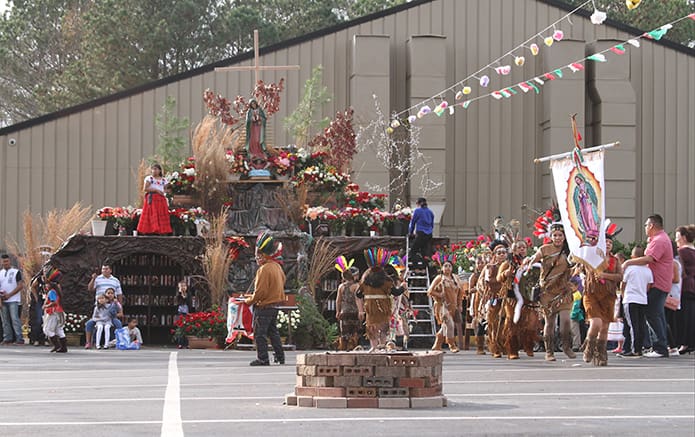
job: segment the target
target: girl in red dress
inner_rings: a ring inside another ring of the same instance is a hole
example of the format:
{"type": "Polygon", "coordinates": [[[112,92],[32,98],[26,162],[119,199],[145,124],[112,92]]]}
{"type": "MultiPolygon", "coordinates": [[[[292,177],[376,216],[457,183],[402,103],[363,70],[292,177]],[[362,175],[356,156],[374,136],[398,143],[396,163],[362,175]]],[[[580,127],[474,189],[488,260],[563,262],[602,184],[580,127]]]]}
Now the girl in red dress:
{"type": "Polygon", "coordinates": [[[172,233],[169,214],[168,203],[164,194],[164,190],[167,184],[167,180],[163,177],[162,168],[158,163],[151,166],[151,175],[144,178],[144,191],[145,193],[143,205],[142,214],[137,227],[138,234],[150,234],[163,235],[172,233]]]}

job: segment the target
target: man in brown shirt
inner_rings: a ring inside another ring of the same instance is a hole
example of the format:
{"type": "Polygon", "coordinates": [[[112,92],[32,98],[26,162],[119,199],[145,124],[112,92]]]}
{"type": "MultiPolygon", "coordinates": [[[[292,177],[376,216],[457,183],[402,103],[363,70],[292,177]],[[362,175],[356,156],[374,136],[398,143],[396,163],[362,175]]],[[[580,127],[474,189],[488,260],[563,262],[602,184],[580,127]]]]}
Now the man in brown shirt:
{"type": "Polygon", "coordinates": [[[267,337],[269,337],[274,351],[274,362],[281,364],[285,364],[285,356],[277,326],[278,307],[285,302],[285,275],[281,266],[278,262],[282,251],[282,244],[277,242],[266,231],[257,238],[255,259],[259,267],[256,273],[254,285],[254,293],[244,302],[249,305],[254,305],[253,316],[253,329],[257,352],[257,359],[251,362],[250,366],[265,366],[270,365],[267,347],[267,337]]]}

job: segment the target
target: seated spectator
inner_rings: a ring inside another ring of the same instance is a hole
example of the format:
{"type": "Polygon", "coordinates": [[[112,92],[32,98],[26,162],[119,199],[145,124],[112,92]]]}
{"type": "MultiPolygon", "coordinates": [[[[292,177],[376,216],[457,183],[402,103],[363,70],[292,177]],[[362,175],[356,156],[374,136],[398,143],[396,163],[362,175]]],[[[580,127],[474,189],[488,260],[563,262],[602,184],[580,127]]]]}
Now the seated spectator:
{"type": "MultiPolygon", "coordinates": [[[[108,288],[104,294],[111,318],[111,324],[115,329],[119,329],[123,327],[121,320],[118,318],[123,316],[122,307],[116,298],[116,294],[114,288],[108,288]]],[[[86,338],[85,349],[90,349],[92,346],[92,339],[96,323],[92,320],[88,320],[85,325],[85,336],[86,338]]]]}
{"type": "Polygon", "coordinates": [[[138,323],[136,318],[129,318],[127,326],[129,333],[131,342],[136,343],[142,346],[143,342],[142,336],[140,331],[138,327],[137,328],[138,323]]]}

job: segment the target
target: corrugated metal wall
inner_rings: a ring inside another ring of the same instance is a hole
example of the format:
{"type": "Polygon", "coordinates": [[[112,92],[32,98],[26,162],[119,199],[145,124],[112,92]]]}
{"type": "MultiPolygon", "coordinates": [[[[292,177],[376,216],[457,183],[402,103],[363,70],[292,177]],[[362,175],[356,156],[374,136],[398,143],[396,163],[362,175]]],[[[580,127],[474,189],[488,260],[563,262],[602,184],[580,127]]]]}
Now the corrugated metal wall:
{"type": "MultiPolygon", "coordinates": [[[[156,138],[155,119],[167,96],[176,98],[178,115],[187,117],[195,124],[206,112],[201,97],[207,87],[230,98],[251,90],[253,73],[204,73],[194,76],[0,137],[0,221],[0,235],[17,235],[21,230],[21,212],[28,207],[35,212],[68,207],[78,200],[96,207],[132,203],[139,188],[132,174],[141,158],[154,154],[156,138]],[[17,140],[15,147],[8,144],[10,137],[17,140]]],[[[281,121],[295,108],[314,65],[324,66],[324,82],[335,98],[323,107],[324,116],[331,116],[348,106],[351,41],[355,34],[385,34],[391,36],[391,111],[406,107],[406,42],[411,35],[435,34],[447,36],[447,83],[455,83],[512,48],[567,12],[534,0],[441,0],[427,3],[261,56],[263,65],[300,64],[300,72],[266,72],[261,76],[266,82],[287,78],[279,113],[274,116],[276,146],[291,143],[281,121]]],[[[542,97],[531,93],[500,101],[485,99],[447,119],[447,203],[442,230],[458,235],[475,226],[487,227],[495,215],[523,218],[521,204],[542,208],[551,190],[544,170],[533,164],[531,159],[549,149],[541,138],[542,97]]],[[[632,86],[637,96],[638,137],[636,150],[639,179],[636,183],[637,210],[620,212],[640,220],[653,211],[662,212],[669,228],[695,220],[695,118],[694,57],[645,40],[640,49],[629,49],[632,86]]],[[[567,39],[591,42],[598,39],[625,40],[631,36],[607,25],[595,26],[587,19],[576,16],[561,25],[567,39]]],[[[541,56],[521,69],[513,69],[511,84],[541,72],[541,56]]],[[[550,50],[561,50],[561,43],[550,50]]],[[[615,213],[608,204],[608,215],[615,213]]]]}

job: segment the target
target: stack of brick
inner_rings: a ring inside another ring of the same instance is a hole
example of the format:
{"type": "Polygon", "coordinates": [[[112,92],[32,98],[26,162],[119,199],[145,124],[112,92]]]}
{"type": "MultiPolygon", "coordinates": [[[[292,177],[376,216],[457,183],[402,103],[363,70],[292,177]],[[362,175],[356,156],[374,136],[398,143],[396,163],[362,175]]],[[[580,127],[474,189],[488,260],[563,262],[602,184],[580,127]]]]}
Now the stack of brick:
{"type": "Polygon", "coordinates": [[[347,352],[301,354],[297,356],[297,378],[295,393],[286,395],[286,405],[325,408],[422,408],[446,406],[446,398],[442,393],[442,371],[443,353],[429,351],[420,353],[401,352],[385,353],[347,352]]]}

